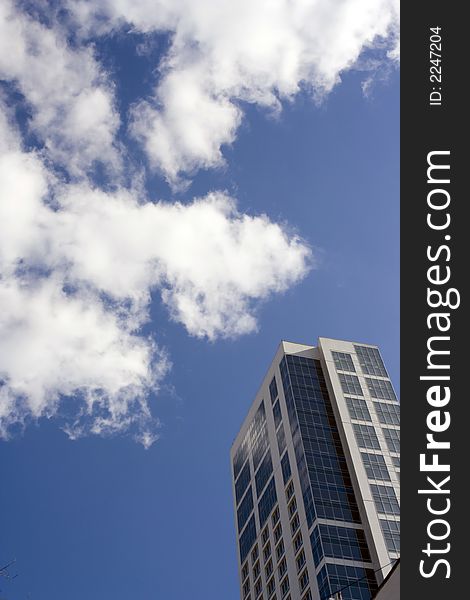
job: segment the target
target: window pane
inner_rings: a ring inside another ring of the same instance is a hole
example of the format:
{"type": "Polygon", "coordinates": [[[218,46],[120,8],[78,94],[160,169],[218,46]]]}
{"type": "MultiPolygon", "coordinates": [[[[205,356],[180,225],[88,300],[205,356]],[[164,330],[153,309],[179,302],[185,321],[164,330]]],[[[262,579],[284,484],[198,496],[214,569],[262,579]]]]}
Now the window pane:
{"type": "Polygon", "coordinates": [[[394,514],[398,515],[400,511],[398,502],[393,487],[376,484],[371,484],[371,489],[374,501],[378,512],[385,514],[394,514]]]}
{"type": "Polygon", "coordinates": [[[371,421],[371,417],[365,400],[357,398],[345,397],[345,398],[350,415],[352,419],[367,421],[371,421]]]}
{"type": "Polygon", "coordinates": [[[351,394],[356,395],[363,396],[363,392],[358,378],[354,375],[345,374],[340,372],[338,375],[342,388],[343,392],[346,394],[351,394]]]}
{"type": "Polygon", "coordinates": [[[387,373],[379,352],[376,348],[372,348],[368,347],[355,345],[354,347],[362,370],[365,374],[379,376],[388,377],[387,373]]]}
{"type": "Polygon", "coordinates": [[[366,425],[360,424],[353,424],[353,427],[358,445],[360,448],[371,449],[375,449],[380,450],[380,444],[373,426],[366,425]]]}
{"type": "Polygon", "coordinates": [[[273,468],[270,451],[268,450],[257,472],[255,477],[256,487],[256,492],[258,497],[260,496],[262,491],[268,480],[273,471],[273,468]]]}
{"type": "Polygon", "coordinates": [[[249,521],[245,529],[240,538],[239,544],[240,548],[240,559],[242,563],[248,554],[256,538],[256,528],[254,514],[249,521]]]}
{"type": "Polygon", "coordinates": [[[363,461],[368,478],[373,479],[386,481],[390,481],[390,475],[385,462],[383,456],[379,455],[361,452],[361,454],[363,461]]]}
{"type": "Polygon", "coordinates": [[[390,429],[384,427],[383,432],[386,442],[390,452],[400,453],[400,430],[390,429]]]}
{"type": "Polygon", "coordinates": [[[399,404],[389,404],[378,402],[374,402],[374,406],[379,420],[382,424],[396,425],[400,425],[400,408],[399,404]]]}
{"type": "Polygon", "coordinates": [[[350,354],[338,352],[333,351],[332,354],[337,371],[338,370],[346,371],[351,372],[355,372],[355,368],[350,354]]]}
{"type": "Polygon", "coordinates": [[[366,379],[370,394],[373,398],[389,400],[396,401],[396,397],[392,386],[390,381],[386,380],[374,379],[367,377],[366,379]]]}
{"type": "Polygon", "coordinates": [[[277,497],[275,485],[274,477],[273,477],[267,487],[260,500],[258,504],[260,527],[263,526],[277,501],[277,497]]]}

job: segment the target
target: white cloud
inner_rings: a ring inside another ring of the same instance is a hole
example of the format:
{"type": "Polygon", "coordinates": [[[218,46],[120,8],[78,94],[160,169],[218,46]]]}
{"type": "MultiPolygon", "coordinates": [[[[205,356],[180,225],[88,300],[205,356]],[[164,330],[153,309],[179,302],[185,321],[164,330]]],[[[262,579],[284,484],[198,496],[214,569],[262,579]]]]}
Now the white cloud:
{"type": "Polygon", "coordinates": [[[317,101],[331,90],[345,70],[353,68],[364,49],[380,45],[384,55],[396,60],[397,0],[219,0],[107,0],[95,4],[85,1],[70,4],[80,36],[70,35],[70,20],[49,26],[24,13],[11,0],[0,0],[0,78],[23,95],[29,111],[27,124],[43,145],[37,152],[25,149],[14,121],[14,111],[0,99],[0,436],[7,436],[12,427],[40,417],[62,416],[69,436],[130,431],[146,448],[158,438],[158,422],[152,416],[149,402],[169,368],[169,360],[154,339],[143,335],[151,298],[160,296],[172,320],[182,324],[189,334],[214,340],[256,331],[256,308],[274,293],[282,292],[303,278],[312,264],[309,247],[283,224],[273,223],[266,215],[243,215],[227,192],[212,192],[189,203],[151,203],[142,188],[124,188],[112,177],[114,188],[105,190],[88,178],[95,160],[129,176],[115,137],[121,121],[115,104],[113,84],[94,54],[93,38],[129,23],[137,32],[171,32],[170,50],[158,66],[160,77],[152,97],[142,99],[133,107],[131,132],[143,143],[151,163],[176,188],[195,170],[223,165],[223,146],[234,142],[243,116],[243,102],[254,103],[276,113],[303,88],[317,101]],[[68,183],[59,175],[61,166],[72,178],[68,183]]]}
{"type": "Polygon", "coordinates": [[[214,167],[223,163],[222,147],[233,142],[242,117],[239,101],[253,102],[273,110],[280,110],[281,102],[292,98],[303,87],[318,101],[339,82],[341,73],[353,67],[364,50],[375,46],[384,47],[392,61],[398,58],[398,0],[239,0],[107,0],[98,6],[87,2],[73,3],[72,8],[85,29],[96,32],[102,26],[104,18],[109,27],[117,27],[124,22],[130,23],[138,32],[167,31],[172,33],[172,44],[168,55],[160,66],[161,76],[153,98],[143,101],[135,107],[133,132],[142,141],[152,165],[161,170],[169,181],[176,186],[181,183],[181,177],[199,168],[214,167]]]}
{"type": "Polygon", "coordinates": [[[12,82],[24,97],[31,111],[30,127],[37,134],[44,144],[49,156],[53,161],[62,165],[74,176],[80,175],[99,160],[116,170],[120,163],[119,153],[115,145],[114,137],[119,125],[119,116],[114,106],[113,89],[103,70],[94,58],[92,47],[71,48],[67,43],[65,34],[58,27],[50,28],[20,12],[11,0],[0,0],[0,79],[12,82]]]}
{"type": "Polygon", "coordinates": [[[79,415],[74,415],[68,426],[70,433],[111,433],[129,428],[136,421],[151,421],[146,397],[166,371],[166,361],[163,354],[158,355],[150,341],[135,334],[114,310],[110,310],[94,292],[65,293],[60,277],[50,276],[35,283],[18,278],[11,278],[0,283],[0,336],[1,378],[4,384],[0,388],[0,432],[5,436],[9,426],[16,422],[38,417],[55,415],[59,409],[60,396],[78,395],[80,402],[79,415]]]}
{"type": "Polygon", "coordinates": [[[168,360],[152,339],[142,336],[141,327],[146,322],[151,293],[160,293],[173,319],[183,324],[190,334],[211,339],[243,334],[256,329],[256,303],[300,280],[308,270],[310,251],[304,243],[264,216],[250,216],[238,213],[234,200],[223,193],[212,193],[187,205],[138,201],[135,190],[103,191],[86,182],[68,185],[50,174],[38,153],[23,151],[6,117],[0,121],[3,146],[0,155],[0,271],[0,434],[7,435],[8,428],[15,423],[68,411],[64,398],[80,398],[78,411],[67,418],[66,431],[73,437],[87,433],[108,433],[135,428],[138,441],[147,446],[158,437],[147,400],[168,370],[168,360]]]}

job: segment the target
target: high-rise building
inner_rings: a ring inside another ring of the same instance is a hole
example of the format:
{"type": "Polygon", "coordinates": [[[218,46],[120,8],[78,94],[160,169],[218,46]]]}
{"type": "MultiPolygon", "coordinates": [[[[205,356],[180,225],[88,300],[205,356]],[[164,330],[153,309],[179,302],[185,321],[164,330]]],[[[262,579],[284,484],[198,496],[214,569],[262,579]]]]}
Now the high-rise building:
{"type": "Polygon", "coordinates": [[[316,347],[287,342],[282,342],[231,449],[231,457],[241,592],[242,600],[323,600],[340,597],[344,600],[370,600],[399,555],[399,404],[379,351],[375,345],[320,338],[316,347]]]}

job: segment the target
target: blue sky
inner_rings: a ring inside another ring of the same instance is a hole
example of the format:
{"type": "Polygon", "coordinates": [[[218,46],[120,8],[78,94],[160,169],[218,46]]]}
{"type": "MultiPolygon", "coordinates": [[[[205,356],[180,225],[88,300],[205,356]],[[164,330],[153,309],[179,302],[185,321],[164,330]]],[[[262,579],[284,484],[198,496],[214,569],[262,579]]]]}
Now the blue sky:
{"type": "MultiPolygon", "coordinates": [[[[0,63],[1,97],[0,185],[3,193],[3,247],[0,241],[2,332],[0,376],[1,531],[0,562],[17,561],[11,571],[20,575],[12,581],[0,580],[0,592],[9,599],[225,599],[238,599],[235,535],[231,495],[229,449],[281,338],[314,345],[319,335],[379,344],[393,381],[398,388],[399,308],[399,77],[392,41],[386,46],[383,33],[393,31],[393,17],[356,23],[365,36],[354,46],[336,34],[332,41],[294,29],[300,40],[299,69],[273,75],[279,49],[268,39],[263,57],[251,56],[248,67],[241,53],[234,62],[251,82],[250,90],[242,89],[234,69],[231,81],[221,80],[209,50],[224,42],[193,24],[201,50],[187,63],[189,20],[183,36],[162,2],[162,22],[152,23],[145,2],[135,4],[142,10],[115,16],[109,4],[104,14],[59,15],[57,26],[5,2],[2,6],[11,17],[2,37],[17,47],[16,65],[0,63]],[[167,232],[188,243],[175,263],[157,243],[167,232]],[[65,59],[48,84],[36,76],[56,52],[65,59]],[[329,41],[327,66],[311,58],[311,49],[329,41]],[[195,113],[179,103],[182,88],[199,108],[195,113]],[[27,55],[28,38],[44,50],[34,57],[27,55]],[[173,64],[162,71],[162,59],[173,47],[173,64]],[[230,243],[206,244],[225,231],[230,243]],[[55,81],[64,91],[55,97],[47,86],[55,81]],[[210,192],[219,194],[215,204],[207,199],[210,192]],[[170,150],[159,142],[170,139],[170,150]]],[[[268,22],[283,22],[282,15],[270,15],[268,22]]]]}

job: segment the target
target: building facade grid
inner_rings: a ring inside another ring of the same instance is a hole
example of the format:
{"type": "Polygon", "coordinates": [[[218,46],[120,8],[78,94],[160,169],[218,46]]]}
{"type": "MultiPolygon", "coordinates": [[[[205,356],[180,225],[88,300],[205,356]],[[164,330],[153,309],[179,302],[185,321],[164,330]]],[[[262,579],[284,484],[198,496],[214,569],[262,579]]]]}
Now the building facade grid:
{"type": "Polygon", "coordinates": [[[378,349],[369,345],[320,338],[318,347],[283,342],[280,347],[231,451],[241,594],[242,600],[326,600],[343,587],[343,600],[369,600],[399,553],[399,404],[378,349]]]}

